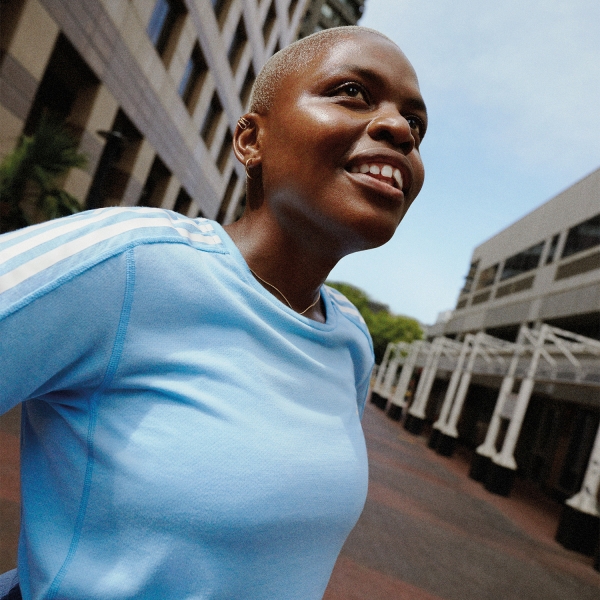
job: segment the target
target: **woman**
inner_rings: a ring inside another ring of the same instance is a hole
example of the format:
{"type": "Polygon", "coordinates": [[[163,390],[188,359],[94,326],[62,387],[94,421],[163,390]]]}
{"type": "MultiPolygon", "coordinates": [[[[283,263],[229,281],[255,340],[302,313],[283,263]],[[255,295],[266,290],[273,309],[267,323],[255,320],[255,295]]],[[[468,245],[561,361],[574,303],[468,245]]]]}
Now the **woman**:
{"type": "Polygon", "coordinates": [[[154,209],[103,209],[36,226],[0,238],[0,338],[4,347],[0,361],[2,411],[23,401],[22,464],[22,522],[19,551],[19,575],[24,598],[126,598],[321,599],[341,546],[359,516],[367,494],[367,461],[360,421],[373,361],[370,337],[356,309],[339,294],[322,284],[341,257],[388,241],[422,186],[424,174],[418,148],[426,128],[426,112],[413,68],[395,44],[377,32],[355,27],[322,31],[285,49],[269,61],[255,82],[250,112],[240,119],[234,135],[234,153],[246,166],[248,204],[242,219],[227,227],[154,209]]]}

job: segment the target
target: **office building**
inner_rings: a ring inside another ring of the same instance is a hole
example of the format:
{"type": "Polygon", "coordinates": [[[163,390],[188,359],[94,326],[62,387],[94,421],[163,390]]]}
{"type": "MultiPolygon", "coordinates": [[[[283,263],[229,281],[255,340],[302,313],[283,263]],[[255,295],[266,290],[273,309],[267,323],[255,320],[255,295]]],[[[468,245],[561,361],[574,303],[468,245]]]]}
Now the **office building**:
{"type": "Polygon", "coordinates": [[[239,216],[244,202],[244,169],[233,157],[231,143],[236,121],[247,107],[254,77],[269,57],[302,35],[337,23],[333,15],[342,15],[340,23],[357,22],[363,2],[344,0],[313,1],[305,0],[79,0],[16,0],[1,4],[0,83],[1,158],[14,149],[21,134],[33,134],[44,112],[65,123],[89,161],[84,169],[72,169],[64,182],[64,188],[88,207],[146,205],[173,209],[189,216],[205,216],[227,223],[239,216]],[[322,19],[313,23],[315,13],[330,14],[329,25],[322,19]]]}
{"type": "Polygon", "coordinates": [[[567,503],[556,538],[569,548],[591,553],[598,538],[599,518],[597,502],[600,480],[600,238],[600,168],[476,248],[454,311],[443,312],[435,325],[428,328],[428,340],[391,348],[377,379],[372,399],[393,418],[406,417],[404,427],[416,434],[432,425],[430,446],[449,456],[458,440],[475,451],[471,475],[484,483],[490,492],[509,494],[516,474],[534,482],[550,496],[567,503]]]}

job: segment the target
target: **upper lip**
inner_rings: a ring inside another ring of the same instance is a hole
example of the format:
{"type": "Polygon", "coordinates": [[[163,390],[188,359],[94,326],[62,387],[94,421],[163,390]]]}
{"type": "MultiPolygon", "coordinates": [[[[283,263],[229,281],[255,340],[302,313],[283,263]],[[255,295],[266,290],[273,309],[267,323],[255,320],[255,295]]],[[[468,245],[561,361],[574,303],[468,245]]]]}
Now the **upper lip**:
{"type": "Polygon", "coordinates": [[[413,178],[410,164],[406,156],[393,150],[379,149],[375,151],[371,150],[365,150],[353,155],[344,168],[348,171],[355,165],[381,163],[390,165],[393,168],[398,168],[402,176],[402,182],[403,184],[402,191],[406,194],[411,187],[413,178]]]}

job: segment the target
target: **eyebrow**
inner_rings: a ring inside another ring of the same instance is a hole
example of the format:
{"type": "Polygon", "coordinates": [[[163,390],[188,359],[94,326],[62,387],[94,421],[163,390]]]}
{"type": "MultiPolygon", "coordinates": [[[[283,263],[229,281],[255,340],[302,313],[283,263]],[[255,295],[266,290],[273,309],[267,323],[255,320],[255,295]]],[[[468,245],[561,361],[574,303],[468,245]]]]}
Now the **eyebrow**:
{"type": "MultiPolygon", "coordinates": [[[[353,64],[345,64],[340,66],[340,71],[348,71],[369,81],[384,88],[386,85],[386,81],[382,76],[368,68],[353,64]]],[[[427,115],[427,109],[422,97],[412,97],[405,100],[405,102],[411,109],[423,111],[427,115]]]]}

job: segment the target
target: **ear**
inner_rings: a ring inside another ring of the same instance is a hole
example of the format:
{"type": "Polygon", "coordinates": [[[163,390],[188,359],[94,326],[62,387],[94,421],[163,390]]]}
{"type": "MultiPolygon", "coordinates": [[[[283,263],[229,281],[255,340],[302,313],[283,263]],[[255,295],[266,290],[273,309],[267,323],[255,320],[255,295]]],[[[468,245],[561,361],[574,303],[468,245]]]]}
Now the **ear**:
{"type": "Polygon", "coordinates": [[[233,149],[236,157],[245,167],[250,159],[252,166],[258,166],[261,161],[261,143],[262,135],[263,117],[256,113],[248,113],[241,117],[236,126],[233,138],[233,149]]]}

